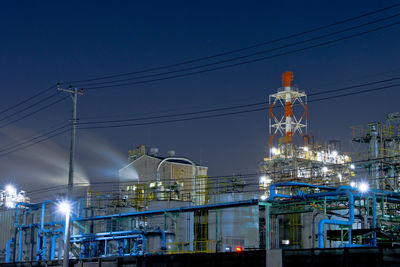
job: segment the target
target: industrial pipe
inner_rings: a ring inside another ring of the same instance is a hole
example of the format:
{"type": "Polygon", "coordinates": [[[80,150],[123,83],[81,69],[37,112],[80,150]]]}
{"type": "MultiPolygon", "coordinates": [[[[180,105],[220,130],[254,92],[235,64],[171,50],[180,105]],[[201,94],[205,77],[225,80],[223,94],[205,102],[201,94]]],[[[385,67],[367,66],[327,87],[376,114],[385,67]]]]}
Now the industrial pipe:
{"type": "MultiPolygon", "coordinates": [[[[318,194],[321,198],[322,197],[327,196],[334,196],[347,195],[349,199],[349,219],[348,221],[336,220],[327,219],[323,219],[319,222],[318,229],[318,247],[320,248],[324,248],[324,242],[323,236],[324,238],[323,228],[324,224],[334,224],[339,225],[350,226],[351,227],[353,223],[354,221],[354,197],[353,193],[349,190],[345,190],[343,191],[339,191],[322,193],[318,194]]],[[[351,237],[351,228],[349,230],[349,247],[351,247],[352,238],[351,237]]],[[[317,195],[316,193],[312,195],[317,195]]]]}
{"type": "Polygon", "coordinates": [[[6,246],[6,262],[9,263],[10,261],[11,247],[11,243],[13,243],[13,241],[15,245],[15,240],[13,237],[9,239],[6,246]]]}
{"type": "Polygon", "coordinates": [[[258,199],[252,199],[250,200],[231,202],[214,204],[194,206],[188,207],[184,207],[168,209],[157,210],[147,211],[136,212],[124,213],[115,214],[103,216],[97,216],[85,218],[76,218],[72,221],[86,221],[110,219],[114,218],[127,217],[145,216],[156,215],[160,215],[166,212],[190,212],[200,210],[210,210],[214,209],[227,208],[244,206],[257,205],[258,203],[258,199]]]}
{"type": "Polygon", "coordinates": [[[333,187],[314,185],[306,183],[296,182],[282,182],[284,183],[279,183],[271,184],[270,187],[270,195],[267,201],[274,201],[275,196],[276,197],[283,198],[294,198],[299,196],[286,195],[282,194],[276,194],[275,191],[277,187],[290,187],[299,186],[303,187],[316,188],[326,190],[333,190],[337,189],[333,187]]]}

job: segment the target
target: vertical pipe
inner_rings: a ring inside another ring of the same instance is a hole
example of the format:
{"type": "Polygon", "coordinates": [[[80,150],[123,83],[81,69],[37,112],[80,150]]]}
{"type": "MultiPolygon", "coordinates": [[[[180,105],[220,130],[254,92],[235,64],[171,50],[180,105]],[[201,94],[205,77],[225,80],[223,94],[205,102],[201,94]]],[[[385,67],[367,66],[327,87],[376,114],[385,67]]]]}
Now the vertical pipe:
{"type": "Polygon", "coordinates": [[[140,235],[142,238],[142,248],[143,256],[145,254],[146,250],[146,240],[144,235],[140,234],[140,235]]]}
{"type": "Polygon", "coordinates": [[[50,256],[50,260],[54,260],[55,258],[55,250],[57,235],[55,232],[51,237],[51,245],[50,256]]]}
{"type": "Polygon", "coordinates": [[[23,230],[21,228],[19,231],[19,240],[18,249],[19,247],[18,252],[18,261],[21,261],[22,259],[22,242],[23,242],[22,238],[22,234],[23,230]]]}
{"type": "Polygon", "coordinates": [[[35,228],[33,227],[34,221],[34,214],[35,213],[31,212],[31,217],[30,234],[30,248],[29,261],[32,261],[33,260],[34,246],[34,230],[35,228]]]}
{"type": "Polygon", "coordinates": [[[14,242],[13,247],[13,253],[12,257],[13,263],[16,259],[16,244],[17,232],[17,228],[15,228],[13,242],[14,242]]]}
{"type": "Polygon", "coordinates": [[[14,238],[10,238],[7,243],[6,250],[6,262],[8,263],[10,262],[11,250],[11,243],[14,242],[14,238]]]}
{"type": "Polygon", "coordinates": [[[324,248],[324,233],[323,228],[324,224],[333,224],[349,226],[349,247],[351,247],[352,238],[351,237],[351,227],[354,221],[354,197],[352,192],[348,190],[344,190],[346,191],[338,191],[324,194],[330,196],[337,196],[342,195],[344,194],[348,196],[349,202],[349,220],[347,221],[337,220],[323,219],[319,222],[318,229],[318,242],[319,248],[324,248]]]}
{"type": "MultiPolygon", "coordinates": [[[[374,191],[373,193],[373,227],[375,230],[376,226],[376,196],[374,191]]],[[[373,240],[373,246],[377,246],[376,232],[374,229],[373,240]]]]}
{"type": "Polygon", "coordinates": [[[46,245],[47,241],[46,238],[46,234],[44,231],[42,240],[42,245],[43,243],[41,252],[42,258],[42,260],[46,260],[46,256],[47,252],[46,254],[47,250],[46,252],[47,247],[46,245]]]}

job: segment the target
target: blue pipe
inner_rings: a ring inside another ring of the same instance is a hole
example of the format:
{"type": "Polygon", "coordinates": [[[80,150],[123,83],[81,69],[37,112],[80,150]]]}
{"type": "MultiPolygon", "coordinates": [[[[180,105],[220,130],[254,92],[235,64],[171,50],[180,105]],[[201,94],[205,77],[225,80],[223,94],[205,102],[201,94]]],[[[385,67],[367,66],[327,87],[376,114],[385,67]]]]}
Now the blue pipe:
{"type": "Polygon", "coordinates": [[[10,261],[11,247],[11,243],[14,242],[14,238],[13,237],[9,239],[7,243],[6,250],[6,262],[9,263],[10,261]]]}
{"type": "Polygon", "coordinates": [[[160,228],[159,231],[160,231],[162,238],[162,248],[160,249],[165,250],[166,248],[166,235],[164,230],[163,232],[160,228]]]}
{"type": "Polygon", "coordinates": [[[334,196],[347,195],[349,199],[349,220],[347,221],[337,220],[323,219],[319,222],[318,229],[318,244],[319,248],[324,248],[324,237],[323,228],[324,224],[332,224],[350,226],[349,233],[349,247],[351,247],[352,238],[351,235],[351,227],[354,221],[354,198],[353,193],[349,190],[345,190],[343,191],[339,191],[322,193],[317,195],[324,196],[334,196]]]}
{"type": "Polygon", "coordinates": [[[235,207],[254,205],[258,205],[258,199],[253,199],[249,200],[239,201],[234,202],[222,203],[205,205],[185,207],[158,210],[146,211],[137,212],[123,213],[109,215],[103,216],[97,216],[85,218],[76,218],[72,221],[86,221],[101,220],[114,218],[127,217],[137,216],[158,215],[163,214],[166,212],[190,212],[198,210],[206,210],[235,207]]]}
{"type": "Polygon", "coordinates": [[[276,194],[275,191],[277,187],[290,187],[299,186],[312,188],[316,188],[326,190],[335,190],[335,188],[333,187],[324,186],[314,185],[306,183],[296,182],[282,182],[284,183],[279,183],[271,184],[270,187],[270,195],[267,201],[274,201],[275,196],[276,197],[283,198],[294,198],[298,196],[296,196],[280,194],[276,194]]]}
{"type": "Polygon", "coordinates": [[[16,211],[16,215],[14,225],[16,228],[18,225],[18,214],[19,208],[17,207],[21,206],[24,206],[31,207],[36,205],[22,202],[18,202],[17,204],[16,202],[16,208],[15,206],[16,211]]]}
{"type": "Polygon", "coordinates": [[[50,256],[50,260],[54,260],[55,258],[55,246],[57,238],[59,234],[53,234],[51,240],[51,247],[50,256]]]}
{"type": "Polygon", "coordinates": [[[71,235],[70,239],[71,238],[77,238],[90,237],[94,237],[92,236],[98,237],[110,235],[114,236],[117,235],[137,234],[141,234],[144,233],[143,231],[139,230],[130,230],[128,231],[107,232],[103,232],[101,233],[91,234],[92,233],[87,234],[71,235]]]}
{"type": "Polygon", "coordinates": [[[22,232],[24,231],[20,230],[19,233],[19,240],[18,249],[19,247],[18,252],[18,261],[21,261],[22,257],[22,232]]]}
{"type": "MultiPolygon", "coordinates": [[[[105,237],[101,237],[94,239],[95,241],[110,240],[127,239],[132,238],[143,237],[143,235],[141,234],[137,234],[135,235],[119,236],[105,237]]],[[[76,242],[75,240],[74,242],[76,242]]]]}

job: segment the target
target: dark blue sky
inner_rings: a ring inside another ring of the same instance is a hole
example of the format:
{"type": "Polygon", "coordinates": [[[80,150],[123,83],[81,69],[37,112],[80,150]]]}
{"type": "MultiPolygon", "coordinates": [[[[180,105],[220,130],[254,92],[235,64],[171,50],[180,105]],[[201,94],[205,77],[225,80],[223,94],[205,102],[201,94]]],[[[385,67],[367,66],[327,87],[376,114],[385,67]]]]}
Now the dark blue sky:
{"type": "MultiPolygon", "coordinates": [[[[3,3],[0,13],[0,65],[2,96],[0,100],[1,110],[57,82],[98,77],[104,75],[140,70],[210,55],[274,39],[398,3],[394,1],[156,1],[66,1],[20,1],[3,3]]],[[[400,26],[395,27],[314,49],[238,67],[165,81],[86,92],[79,100],[78,114],[81,120],[128,117],[165,114],[165,109],[180,112],[245,103],[263,101],[281,85],[281,73],[287,70],[293,70],[297,86],[309,93],[398,76],[400,72],[399,60],[400,26]]],[[[178,156],[186,156],[209,167],[210,174],[255,173],[267,150],[267,116],[265,111],[234,116],[169,124],[85,131],[79,131],[77,138],[77,163],[82,176],[92,180],[102,177],[112,180],[126,159],[127,151],[142,143],[159,148],[162,154],[171,149],[176,150],[178,156]]],[[[348,148],[351,125],[384,120],[386,113],[399,111],[398,101],[400,94],[397,87],[385,91],[313,103],[309,107],[309,132],[321,142],[340,138],[348,148]]],[[[68,134],[0,159],[0,178],[6,182],[11,181],[24,187],[33,188],[66,183],[69,138],[68,134]]],[[[64,101],[58,105],[9,127],[1,128],[3,146],[33,135],[45,128],[59,124],[69,119],[71,110],[71,101],[64,101]]],[[[399,8],[369,18],[374,19],[400,12],[399,8]]]]}

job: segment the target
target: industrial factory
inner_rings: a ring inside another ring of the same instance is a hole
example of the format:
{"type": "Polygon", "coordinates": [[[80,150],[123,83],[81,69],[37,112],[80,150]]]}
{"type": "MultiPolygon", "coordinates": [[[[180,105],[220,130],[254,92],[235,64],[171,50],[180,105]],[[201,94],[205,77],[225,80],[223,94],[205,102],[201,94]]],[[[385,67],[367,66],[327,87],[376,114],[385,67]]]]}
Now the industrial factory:
{"type": "MultiPolygon", "coordinates": [[[[292,86],[293,73],[288,71],[282,74],[282,87],[269,96],[269,152],[262,161],[256,175],[221,177],[210,177],[208,168],[174,151],[160,152],[158,148],[141,145],[128,152],[126,166],[120,166],[117,192],[94,191],[89,186],[84,195],[75,193],[68,199],[64,196],[38,203],[31,203],[27,194],[10,185],[1,192],[2,210],[0,214],[0,261],[5,265],[45,262],[48,266],[58,266],[67,258],[68,263],[98,262],[98,266],[110,259],[122,259],[119,263],[134,259],[138,267],[141,260],[146,259],[151,263],[151,257],[185,256],[208,255],[230,255],[235,258],[244,255],[262,255],[261,262],[271,265],[273,260],[282,264],[273,266],[292,266],[289,259],[300,262],[308,257],[318,261],[318,255],[336,249],[376,249],[380,260],[391,251],[381,249],[394,249],[400,245],[400,195],[399,191],[400,155],[400,113],[388,114],[386,120],[358,126],[347,126],[351,135],[351,151],[343,151],[340,140],[318,142],[308,131],[308,111],[307,92],[292,86]]],[[[351,256],[347,255],[346,259],[351,262],[351,256]]]]}

